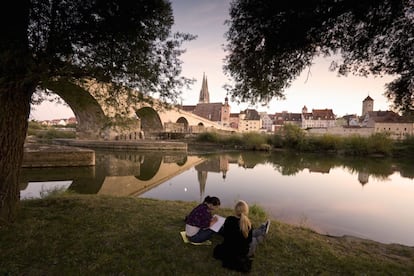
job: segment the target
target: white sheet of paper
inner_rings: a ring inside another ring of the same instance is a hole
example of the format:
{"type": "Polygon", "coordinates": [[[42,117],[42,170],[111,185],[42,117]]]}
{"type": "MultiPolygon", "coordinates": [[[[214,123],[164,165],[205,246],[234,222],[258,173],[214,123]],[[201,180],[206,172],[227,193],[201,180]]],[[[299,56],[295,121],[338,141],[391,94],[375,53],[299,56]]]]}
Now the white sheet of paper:
{"type": "Polygon", "coordinates": [[[218,219],[211,227],[210,225],[210,229],[211,229],[216,232],[218,232],[224,223],[225,221],[225,217],[219,216],[220,215],[215,215],[213,216],[218,218],[218,219]]]}

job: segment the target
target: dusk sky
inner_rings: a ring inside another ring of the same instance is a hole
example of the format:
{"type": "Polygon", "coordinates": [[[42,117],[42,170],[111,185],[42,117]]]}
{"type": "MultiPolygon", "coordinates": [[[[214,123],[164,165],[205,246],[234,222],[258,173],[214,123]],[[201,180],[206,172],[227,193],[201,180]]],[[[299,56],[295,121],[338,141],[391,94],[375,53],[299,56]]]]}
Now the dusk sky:
{"type": "MultiPolygon", "coordinates": [[[[183,64],[183,75],[197,80],[189,90],[183,90],[182,101],[184,105],[197,105],[203,73],[207,76],[210,95],[210,102],[223,102],[226,95],[223,85],[232,83],[225,75],[222,68],[225,55],[223,46],[226,42],[224,35],[228,27],[223,22],[228,18],[229,0],[192,1],[188,0],[173,0],[172,4],[175,20],[173,30],[198,35],[197,39],[186,43],[182,46],[188,51],[182,56],[183,64]]],[[[236,113],[247,108],[254,108],[259,111],[265,111],[271,114],[283,111],[299,113],[305,104],[309,111],[313,109],[332,109],[335,115],[340,116],[351,114],[361,115],[362,107],[362,102],[368,95],[374,99],[374,110],[388,110],[390,105],[386,98],[383,94],[385,90],[385,84],[392,80],[392,76],[366,78],[353,76],[343,77],[338,77],[336,73],[328,70],[331,59],[316,58],[310,70],[305,70],[287,90],[285,100],[272,100],[269,105],[265,106],[258,105],[252,106],[247,103],[239,104],[230,102],[231,112],[236,113]]],[[[31,118],[39,120],[67,118],[74,115],[69,107],[46,102],[32,110],[31,118]]]]}

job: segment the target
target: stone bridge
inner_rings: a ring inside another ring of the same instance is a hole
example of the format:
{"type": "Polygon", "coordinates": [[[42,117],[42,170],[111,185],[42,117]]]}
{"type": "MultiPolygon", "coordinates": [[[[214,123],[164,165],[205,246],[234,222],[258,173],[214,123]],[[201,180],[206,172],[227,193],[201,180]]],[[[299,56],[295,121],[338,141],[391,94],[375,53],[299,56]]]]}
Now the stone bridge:
{"type": "Polygon", "coordinates": [[[157,139],[165,135],[170,136],[179,133],[182,135],[192,133],[198,133],[206,131],[225,131],[234,132],[235,130],[221,125],[217,123],[191,113],[185,111],[176,106],[168,105],[151,98],[142,96],[138,99],[136,96],[132,101],[127,90],[123,91],[119,90],[110,90],[108,85],[87,81],[77,84],[67,81],[60,80],[52,82],[46,84],[47,88],[62,98],[71,108],[77,120],[77,126],[76,133],[77,139],[86,140],[137,140],[145,138],[157,139]],[[118,93],[116,100],[109,96],[114,93],[118,93]]]}

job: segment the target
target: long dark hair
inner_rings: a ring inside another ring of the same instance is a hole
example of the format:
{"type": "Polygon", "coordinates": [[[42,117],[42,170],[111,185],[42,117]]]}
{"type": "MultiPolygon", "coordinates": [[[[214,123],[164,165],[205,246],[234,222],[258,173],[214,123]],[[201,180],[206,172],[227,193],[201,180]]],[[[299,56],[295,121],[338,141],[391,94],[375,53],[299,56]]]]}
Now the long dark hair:
{"type": "Polygon", "coordinates": [[[214,196],[210,197],[211,196],[206,196],[203,202],[204,203],[208,203],[213,205],[214,206],[218,206],[222,203],[220,203],[220,199],[219,198],[214,196]]]}

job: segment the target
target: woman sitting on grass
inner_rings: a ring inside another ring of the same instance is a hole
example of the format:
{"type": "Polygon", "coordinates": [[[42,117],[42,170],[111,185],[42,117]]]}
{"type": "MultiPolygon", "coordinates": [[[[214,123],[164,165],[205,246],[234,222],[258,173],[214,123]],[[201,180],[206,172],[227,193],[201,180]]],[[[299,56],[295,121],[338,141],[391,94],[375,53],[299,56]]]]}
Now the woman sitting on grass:
{"type": "Polygon", "coordinates": [[[213,216],[211,212],[216,209],[220,206],[220,202],[219,198],[207,196],[202,203],[193,209],[189,215],[185,218],[186,225],[185,230],[188,240],[194,243],[201,243],[211,238],[211,237],[215,232],[209,228],[212,225],[217,221],[217,218],[213,216]]]}
{"type": "Polygon", "coordinates": [[[217,245],[214,250],[214,257],[222,261],[223,267],[243,272],[249,272],[251,269],[252,258],[259,242],[263,241],[265,236],[268,232],[270,224],[269,220],[258,228],[253,230],[248,214],[249,210],[248,204],[245,201],[239,200],[235,206],[235,216],[230,216],[226,218],[222,231],[221,231],[224,237],[222,244],[217,245]]]}

